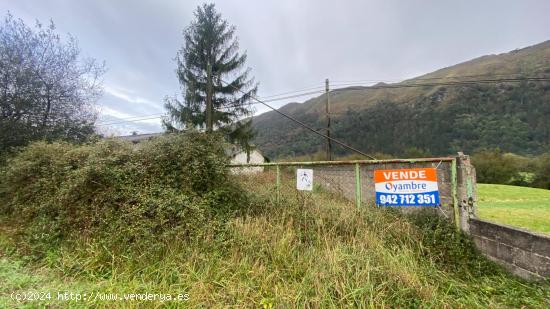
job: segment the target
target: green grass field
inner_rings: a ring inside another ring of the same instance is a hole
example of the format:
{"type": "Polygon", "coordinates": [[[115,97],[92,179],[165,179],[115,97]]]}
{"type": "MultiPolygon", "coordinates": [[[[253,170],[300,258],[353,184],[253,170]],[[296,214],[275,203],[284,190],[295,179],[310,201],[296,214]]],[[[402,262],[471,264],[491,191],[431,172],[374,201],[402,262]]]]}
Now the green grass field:
{"type": "Polygon", "coordinates": [[[495,222],[527,229],[536,232],[540,232],[550,234],[550,190],[523,187],[503,185],[487,184],[478,184],[478,215],[480,218],[495,222]]]}

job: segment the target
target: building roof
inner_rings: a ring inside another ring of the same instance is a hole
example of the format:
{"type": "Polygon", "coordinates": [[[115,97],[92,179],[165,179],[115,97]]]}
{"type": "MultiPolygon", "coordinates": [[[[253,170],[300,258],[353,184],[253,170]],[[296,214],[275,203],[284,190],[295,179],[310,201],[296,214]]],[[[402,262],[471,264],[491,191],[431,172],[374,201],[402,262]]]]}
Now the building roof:
{"type": "Polygon", "coordinates": [[[115,136],[114,138],[126,141],[131,141],[129,142],[137,143],[141,141],[146,140],[159,136],[163,135],[165,133],[159,133],[139,134],[135,135],[119,136],[115,136]]]}
{"type": "MultiPolygon", "coordinates": [[[[148,140],[156,137],[161,136],[166,133],[161,132],[157,133],[139,134],[134,135],[118,136],[113,137],[113,138],[131,142],[134,143],[138,143],[142,141],[148,140]]],[[[228,146],[224,147],[225,154],[230,157],[233,157],[240,153],[245,151],[238,146],[229,144],[228,146]]],[[[259,153],[263,156],[263,154],[255,147],[251,152],[255,151],[259,153]]]]}

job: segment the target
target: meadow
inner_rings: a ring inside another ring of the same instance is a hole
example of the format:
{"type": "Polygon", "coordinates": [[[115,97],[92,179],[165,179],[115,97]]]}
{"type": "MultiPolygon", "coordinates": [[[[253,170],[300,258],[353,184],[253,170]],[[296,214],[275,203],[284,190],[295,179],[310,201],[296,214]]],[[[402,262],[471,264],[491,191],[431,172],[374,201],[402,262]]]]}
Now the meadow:
{"type": "Polygon", "coordinates": [[[550,190],[506,185],[488,184],[478,184],[478,206],[477,213],[480,218],[499,223],[527,229],[531,231],[550,234],[550,190]]]}

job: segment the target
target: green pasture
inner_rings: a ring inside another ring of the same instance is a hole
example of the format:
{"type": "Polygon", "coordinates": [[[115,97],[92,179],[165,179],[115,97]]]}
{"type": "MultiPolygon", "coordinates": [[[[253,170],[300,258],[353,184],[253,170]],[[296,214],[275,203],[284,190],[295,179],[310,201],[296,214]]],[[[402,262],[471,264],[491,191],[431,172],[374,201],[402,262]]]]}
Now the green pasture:
{"type": "Polygon", "coordinates": [[[550,234],[550,190],[515,186],[490,184],[478,184],[478,215],[480,218],[495,222],[527,229],[536,232],[540,232],[550,234]]]}

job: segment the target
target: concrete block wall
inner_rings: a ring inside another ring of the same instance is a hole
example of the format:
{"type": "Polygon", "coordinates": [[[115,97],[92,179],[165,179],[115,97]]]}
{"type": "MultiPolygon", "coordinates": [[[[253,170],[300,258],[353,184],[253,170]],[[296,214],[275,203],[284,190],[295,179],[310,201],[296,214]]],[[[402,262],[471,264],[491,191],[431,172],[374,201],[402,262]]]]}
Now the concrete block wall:
{"type": "MultiPolygon", "coordinates": [[[[374,172],[376,170],[432,167],[437,169],[438,187],[440,194],[441,207],[437,211],[432,207],[400,207],[399,209],[405,213],[409,213],[414,211],[431,209],[437,213],[442,214],[450,220],[454,220],[453,213],[453,201],[451,183],[451,162],[447,161],[416,162],[412,160],[409,162],[387,162],[364,164],[360,164],[361,184],[361,192],[362,202],[368,205],[375,205],[375,197],[374,172]]],[[[323,165],[321,166],[314,166],[314,181],[329,191],[340,193],[345,197],[351,200],[355,200],[355,165],[339,165],[331,166],[323,165]]]]}
{"type": "Polygon", "coordinates": [[[470,234],[479,250],[491,259],[506,267],[511,272],[521,277],[528,279],[541,279],[545,277],[550,277],[550,237],[534,233],[524,230],[494,223],[474,218],[470,218],[470,234]]]}
{"type": "MultiPolygon", "coordinates": [[[[464,232],[471,235],[478,249],[489,258],[501,264],[513,273],[527,279],[536,279],[550,277],[550,237],[515,228],[485,221],[477,218],[475,205],[477,197],[475,168],[471,165],[469,157],[460,153],[456,158],[456,189],[453,193],[452,170],[452,163],[448,161],[429,160],[422,162],[413,161],[407,162],[379,162],[360,165],[362,201],[367,205],[375,205],[374,170],[381,169],[395,169],[429,167],[437,167],[438,185],[440,196],[441,206],[437,208],[431,207],[399,207],[402,212],[407,213],[423,210],[432,212],[438,215],[442,215],[454,223],[456,216],[454,211],[458,212],[459,227],[464,232]]],[[[322,165],[312,167],[314,171],[314,181],[330,191],[337,192],[351,200],[355,200],[355,165],[336,165],[332,166],[322,165]]]]}

